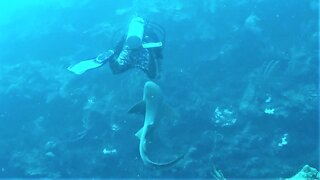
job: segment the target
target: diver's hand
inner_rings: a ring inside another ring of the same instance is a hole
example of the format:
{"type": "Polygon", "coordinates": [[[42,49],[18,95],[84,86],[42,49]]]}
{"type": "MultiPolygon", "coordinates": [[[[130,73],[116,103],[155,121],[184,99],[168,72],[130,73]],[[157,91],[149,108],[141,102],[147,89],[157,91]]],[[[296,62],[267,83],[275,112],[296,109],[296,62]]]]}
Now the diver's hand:
{"type": "Polygon", "coordinates": [[[112,50],[108,50],[108,51],[101,53],[96,57],[95,61],[97,61],[99,63],[105,63],[114,53],[114,51],[112,50]]]}

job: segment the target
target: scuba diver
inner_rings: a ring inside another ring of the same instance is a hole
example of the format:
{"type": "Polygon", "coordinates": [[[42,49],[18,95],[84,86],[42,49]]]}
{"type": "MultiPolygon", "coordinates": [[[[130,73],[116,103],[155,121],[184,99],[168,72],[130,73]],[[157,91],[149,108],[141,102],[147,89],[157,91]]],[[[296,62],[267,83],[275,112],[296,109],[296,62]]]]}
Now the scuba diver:
{"type": "Polygon", "coordinates": [[[88,70],[100,67],[108,62],[111,70],[113,74],[118,74],[126,71],[133,68],[137,68],[145,72],[149,79],[154,79],[159,77],[160,64],[162,60],[162,53],[163,45],[165,37],[165,33],[162,27],[158,25],[149,22],[145,22],[144,18],[138,17],[134,17],[130,22],[127,34],[123,35],[116,45],[114,49],[99,54],[96,58],[88,60],[82,61],[72,66],[68,67],[68,70],[78,75],[83,73],[88,70]]]}

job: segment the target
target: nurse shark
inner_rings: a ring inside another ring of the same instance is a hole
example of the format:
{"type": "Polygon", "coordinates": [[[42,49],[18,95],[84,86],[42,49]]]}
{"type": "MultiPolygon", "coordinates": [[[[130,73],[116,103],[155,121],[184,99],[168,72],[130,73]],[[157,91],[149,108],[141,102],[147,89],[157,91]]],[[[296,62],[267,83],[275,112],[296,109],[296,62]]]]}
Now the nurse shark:
{"type": "Polygon", "coordinates": [[[152,129],[157,125],[157,121],[161,120],[162,116],[167,115],[167,113],[171,111],[168,105],[164,103],[163,98],[162,92],[159,86],[151,81],[145,83],[144,87],[143,100],[131,108],[128,112],[133,113],[143,114],[145,118],[143,127],[135,135],[140,139],[139,150],[141,158],[143,162],[146,166],[154,168],[165,167],[171,167],[179,161],[185,156],[181,155],[171,161],[163,163],[153,162],[155,161],[150,160],[147,154],[146,149],[147,142],[148,142],[146,138],[152,129]]]}

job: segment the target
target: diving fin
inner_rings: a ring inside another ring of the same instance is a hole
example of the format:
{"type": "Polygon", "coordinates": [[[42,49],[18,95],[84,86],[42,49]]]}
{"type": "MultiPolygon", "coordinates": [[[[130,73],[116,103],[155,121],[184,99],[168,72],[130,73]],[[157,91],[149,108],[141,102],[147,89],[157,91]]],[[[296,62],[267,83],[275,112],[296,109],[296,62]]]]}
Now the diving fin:
{"type": "Polygon", "coordinates": [[[104,64],[97,61],[95,60],[97,59],[91,59],[89,60],[85,60],[78,63],[74,65],[68,67],[68,70],[73,73],[78,75],[82,74],[88,70],[97,68],[103,65],[104,64]]]}
{"type": "Polygon", "coordinates": [[[108,50],[108,51],[101,53],[94,59],[86,60],[80,62],[74,65],[68,67],[68,70],[78,75],[82,74],[88,70],[97,68],[101,66],[106,63],[111,56],[114,55],[114,51],[112,50],[108,50]]]}

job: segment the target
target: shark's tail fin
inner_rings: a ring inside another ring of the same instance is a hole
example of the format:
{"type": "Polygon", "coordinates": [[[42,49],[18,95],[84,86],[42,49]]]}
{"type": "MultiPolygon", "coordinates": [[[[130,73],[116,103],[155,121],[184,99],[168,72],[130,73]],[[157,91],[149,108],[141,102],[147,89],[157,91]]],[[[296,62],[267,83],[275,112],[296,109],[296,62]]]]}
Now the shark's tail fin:
{"type": "Polygon", "coordinates": [[[163,163],[157,163],[150,160],[149,158],[145,159],[144,164],[149,167],[154,168],[169,168],[176,164],[178,162],[182,159],[184,158],[184,154],[181,155],[175,159],[169,162],[163,163]]]}

